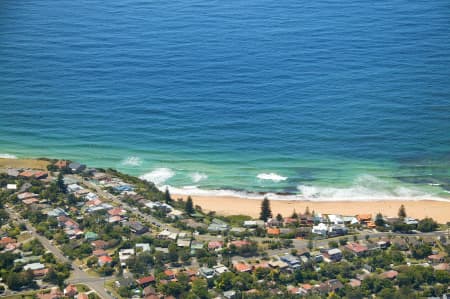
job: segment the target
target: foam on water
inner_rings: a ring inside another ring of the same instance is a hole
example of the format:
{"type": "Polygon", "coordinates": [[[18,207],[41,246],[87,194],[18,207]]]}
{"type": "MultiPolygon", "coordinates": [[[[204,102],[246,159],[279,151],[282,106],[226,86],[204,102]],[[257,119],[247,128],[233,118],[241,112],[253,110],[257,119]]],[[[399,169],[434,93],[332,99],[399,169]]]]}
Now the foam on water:
{"type": "Polygon", "coordinates": [[[348,187],[334,187],[306,185],[298,185],[299,193],[295,194],[261,193],[241,191],[225,189],[202,189],[197,186],[190,186],[176,187],[168,185],[159,186],[160,190],[168,189],[172,194],[181,195],[223,197],[235,197],[249,199],[262,199],[266,197],[271,200],[296,200],[319,201],[365,201],[388,200],[433,200],[450,202],[449,199],[440,197],[433,193],[428,193],[409,186],[394,184],[371,175],[361,175],[348,187]]]}
{"type": "Polygon", "coordinates": [[[287,180],[287,177],[282,176],[275,173],[261,173],[257,175],[257,178],[261,180],[270,180],[274,182],[278,182],[287,180]]]}
{"type": "Polygon", "coordinates": [[[4,154],[0,154],[0,158],[11,159],[17,159],[17,156],[11,154],[3,153],[4,154]]]}
{"type": "Polygon", "coordinates": [[[130,156],[123,160],[121,164],[125,166],[131,166],[136,167],[142,165],[142,159],[136,156],[130,156]]]}
{"type": "Polygon", "coordinates": [[[191,173],[190,176],[192,180],[194,183],[198,183],[199,182],[207,179],[209,177],[206,174],[198,172],[193,172],[195,173],[191,173]]]}
{"type": "Polygon", "coordinates": [[[152,182],[156,185],[159,186],[175,175],[175,172],[168,168],[157,168],[150,172],[142,175],[139,177],[140,179],[152,182]]]}
{"type": "Polygon", "coordinates": [[[325,186],[303,185],[299,185],[298,188],[302,197],[308,200],[329,200],[333,201],[344,200],[387,200],[396,199],[409,200],[432,199],[436,199],[435,195],[409,186],[394,184],[371,175],[364,174],[356,178],[350,186],[346,187],[333,187],[325,186]]]}

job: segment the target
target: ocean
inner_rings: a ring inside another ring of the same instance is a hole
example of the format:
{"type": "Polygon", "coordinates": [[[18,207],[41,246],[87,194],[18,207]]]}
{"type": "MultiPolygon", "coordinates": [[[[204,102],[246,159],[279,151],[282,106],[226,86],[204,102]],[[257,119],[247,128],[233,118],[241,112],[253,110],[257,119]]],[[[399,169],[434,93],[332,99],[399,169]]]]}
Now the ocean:
{"type": "Polygon", "coordinates": [[[66,158],[99,167],[112,167],[154,182],[162,189],[170,185],[170,191],[181,194],[234,195],[245,197],[261,197],[264,193],[275,199],[340,200],[347,199],[428,199],[450,200],[450,4],[447,0],[425,1],[259,1],[153,1],[135,0],[113,1],[32,1],[2,1],[0,5],[0,156],[66,158]]]}

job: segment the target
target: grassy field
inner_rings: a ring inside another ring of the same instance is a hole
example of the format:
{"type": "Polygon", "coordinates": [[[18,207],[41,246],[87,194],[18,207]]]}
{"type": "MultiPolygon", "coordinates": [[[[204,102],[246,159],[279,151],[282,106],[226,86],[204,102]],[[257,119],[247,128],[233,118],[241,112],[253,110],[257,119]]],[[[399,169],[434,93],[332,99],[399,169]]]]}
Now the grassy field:
{"type": "Polygon", "coordinates": [[[42,160],[30,159],[14,159],[0,158],[0,169],[15,168],[27,168],[41,170],[47,170],[47,165],[51,164],[50,163],[50,162],[42,160]]]}

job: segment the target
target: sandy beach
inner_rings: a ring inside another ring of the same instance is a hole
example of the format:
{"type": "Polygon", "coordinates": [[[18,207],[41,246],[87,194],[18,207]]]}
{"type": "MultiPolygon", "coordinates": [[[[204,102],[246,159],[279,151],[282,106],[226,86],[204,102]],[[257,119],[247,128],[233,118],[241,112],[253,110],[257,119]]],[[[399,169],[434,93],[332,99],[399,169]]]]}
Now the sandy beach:
{"type": "MultiPolygon", "coordinates": [[[[379,212],[387,216],[396,217],[401,204],[404,205],[408,216],[420,219],[426,217],[431,217],[440,223],[445,223],[450,221],[450,202],[427,200],[414,201],[402,200],[360,201],[333,201],[323,202],[303,201],[271,200],[271,207],[274,214],[280,213],[284,216],[290,216],[294,210],[298,212],[304,212],[307,205],[310,210],[319,213],[340,214],[344,215],[371,214],[374,216],[379,212]]],[[[249,199],[234,197],[193,196],[192,196],[195,205],[200,205],[205,211],[216,211],[218,214],[229,215],[243,214],[258,218],[260,210],[261,200],[249,199]]],[[[178,195],[173,195],[173,198],[186,198],[186,196],[178,195]]]]}

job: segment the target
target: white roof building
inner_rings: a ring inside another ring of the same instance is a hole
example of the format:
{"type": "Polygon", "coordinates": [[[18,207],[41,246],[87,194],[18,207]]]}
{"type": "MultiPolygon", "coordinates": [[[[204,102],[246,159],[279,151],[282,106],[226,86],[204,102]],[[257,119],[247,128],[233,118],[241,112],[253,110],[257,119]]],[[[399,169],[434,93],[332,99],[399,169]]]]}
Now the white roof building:
{"type": "Polygon", "coordinates": [[[119,259],[121,263],[125,262],[127,260],[133,255],[135,254],[135,250],[133,249],[121,249],[119,252],[119,259]]]}
{"type": "Polygon", "coordinates": [[[45,268],[45,265],[40,263],[31,263],[26,265],[22,268],[26,271],[29,270],[35,271],[33,270],[41,270],[45,268]]]}
{"type": "Polygon", "coordinates": [[[322,235],[326,235],[328,231],[328,225],[327,225],[323,223],[319,223],[318,225],[313,226],[312,231],[312,233],[322,235]]]}
{"type": "Polygon", "coordinates": [[[9,190],[17,190],[17,184],[7,184],[6,189],[9,190]]]}
{"type": "Polygon", "coordinates": [[[141,249],[142,252],[149,252],[150,250],[150,244],[146,243],[138,243],[135,245],[136,249],[141,249]]]}

